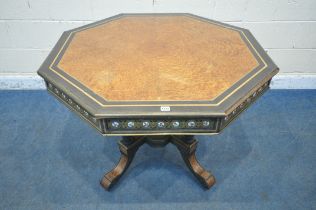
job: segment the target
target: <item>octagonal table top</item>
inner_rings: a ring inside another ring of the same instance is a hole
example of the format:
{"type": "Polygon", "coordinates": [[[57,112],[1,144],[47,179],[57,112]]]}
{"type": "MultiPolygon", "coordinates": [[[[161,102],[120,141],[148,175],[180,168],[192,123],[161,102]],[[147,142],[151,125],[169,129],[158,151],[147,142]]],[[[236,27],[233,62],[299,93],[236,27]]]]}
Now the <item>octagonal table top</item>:
{"type": "Polygon", "coordinates": [[[151,117],[189,117],[194,116],[215,117],[212,122],[215,126],[213,131],[219,131],[222,118],[235,115],[237,109],[244,106],[246,99],[251,102],[255,99],[249,99],[252,94],[256,95],[263,89],[267,88],[272,77],[278,72],[278,68],[248,30],[190,14],[161,14],[122,14],[64,32],[51,52],[40,68],[38,72],[45,80],[49,91],[69,106],[73,108],[91,122],[96,124],[99,130],[107,131],[109,120],[103,123],[103,119],[131,117],[138,117],[140,123],[142,118],[151,117]]]}

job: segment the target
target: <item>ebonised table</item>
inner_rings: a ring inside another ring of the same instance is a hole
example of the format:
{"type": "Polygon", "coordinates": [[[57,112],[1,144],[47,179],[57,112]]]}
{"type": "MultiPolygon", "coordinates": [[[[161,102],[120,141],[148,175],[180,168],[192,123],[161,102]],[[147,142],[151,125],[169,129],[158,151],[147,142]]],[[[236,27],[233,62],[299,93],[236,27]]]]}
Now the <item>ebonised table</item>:
{"type": "Polygon", "coordinates": [[[138,148],[145,143],[156,147],[172,143],[178,148],[187,166],[202,184],[209,189],[215,182],[214,176],[200,165],[195,156],[197,141],[193,136],[218,134],[234,119],[268,89],[272,77],[278,72],[278,68],[248,30],[189,14],[121,14],[97,22],[64,32],[58,42],[40,68],[38,74],[44,78],[48,91],[103,135],[108,136],[124,136],[119,143],[121,155],[118,165],[111,171],[105,174],[101,181],[103,187],[108,190],[121,176],[130,164],[138,148]]]}

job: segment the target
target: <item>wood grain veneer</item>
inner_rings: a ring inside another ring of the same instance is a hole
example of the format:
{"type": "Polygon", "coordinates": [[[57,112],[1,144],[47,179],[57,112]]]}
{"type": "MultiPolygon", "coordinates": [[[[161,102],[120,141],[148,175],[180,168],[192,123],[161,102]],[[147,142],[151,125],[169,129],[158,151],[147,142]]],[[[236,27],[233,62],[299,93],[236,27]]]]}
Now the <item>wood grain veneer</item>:
{"type": "Polygon", "coordinates": [[[128,16],[85,30],[76,33],[58,64],[58,67],[100,96],[110,101],[167,100],[175,101],[180,100],[211,100],[226,90],[257,66],[258,62],[250,51],[238,32],[231,29],[185,16],[128,16]]]}

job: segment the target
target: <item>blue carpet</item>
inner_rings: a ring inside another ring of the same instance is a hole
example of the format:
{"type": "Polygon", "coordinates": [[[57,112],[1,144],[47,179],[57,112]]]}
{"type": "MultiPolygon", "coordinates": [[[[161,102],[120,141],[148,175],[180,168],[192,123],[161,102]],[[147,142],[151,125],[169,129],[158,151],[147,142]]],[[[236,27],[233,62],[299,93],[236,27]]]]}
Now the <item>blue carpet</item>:
{"type": "Polygon", "coordinates": [[[169,144],[164,148],[152,148],[146,145],[139,150],[131,166],[111,192],[104,191],[99,184],[100,178],[117,163],[119,156],[116,137],[103,137],[56,100],[45,91],[0,91],[0,209],[130,209],[191,209],[315,209],[316,205],[316,90],[270,90],[219,135],[215,136],[200,136],[197,155],[201,164],[212,171],[218,182],[209,190],[203,189],[187,169],[175,147],[169,144]]]}

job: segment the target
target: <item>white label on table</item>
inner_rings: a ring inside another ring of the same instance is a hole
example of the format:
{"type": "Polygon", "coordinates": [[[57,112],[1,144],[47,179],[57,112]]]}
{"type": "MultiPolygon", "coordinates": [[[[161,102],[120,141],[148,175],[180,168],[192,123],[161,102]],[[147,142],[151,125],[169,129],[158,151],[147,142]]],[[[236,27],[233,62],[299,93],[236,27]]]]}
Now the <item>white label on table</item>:
{"type": "Polygon", "coordinates": [[[169,112],[171,110],[170,107],[171,106],[161,106],[160,109],[162,112],[169,112]]]}

